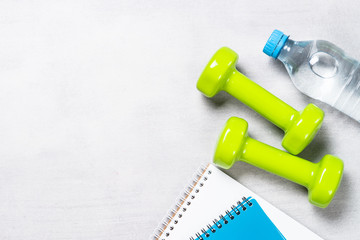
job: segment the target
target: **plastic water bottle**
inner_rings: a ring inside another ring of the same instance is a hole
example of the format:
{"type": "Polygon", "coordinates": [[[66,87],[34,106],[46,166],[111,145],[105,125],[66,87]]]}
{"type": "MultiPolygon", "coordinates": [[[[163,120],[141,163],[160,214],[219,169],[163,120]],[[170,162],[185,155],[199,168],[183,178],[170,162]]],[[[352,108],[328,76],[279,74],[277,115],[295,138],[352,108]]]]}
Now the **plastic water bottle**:
{"type": "Polygon", "coordinates": [[[308,41],[292,41],[289,37],[278,30],[274,30],[264,47],[263,52],[272,57],[281,61],[285,66],[295,86],[303,93],[315,99],[317,99],[334,107],[360,122],[360,73],[359,62],[345,54],[343,50],[330,42],[322,40],[308,41]]]}

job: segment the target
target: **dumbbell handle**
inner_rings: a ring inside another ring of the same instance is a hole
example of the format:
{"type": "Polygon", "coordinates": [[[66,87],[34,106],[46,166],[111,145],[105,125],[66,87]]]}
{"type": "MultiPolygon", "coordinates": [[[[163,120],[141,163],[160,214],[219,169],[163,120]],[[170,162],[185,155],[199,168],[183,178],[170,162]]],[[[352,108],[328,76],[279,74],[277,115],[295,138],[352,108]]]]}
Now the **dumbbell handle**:
{"type": "Polygon", "coordinates": [[[299,112],[278,98],[273,95],[269,92],[255,83],[239,72],[235,69],[234,69],[227,82],[223,88],[223,90],[227,92],[239,100],[259,113],[264,117],[275,124],[280,128],[286,131],[290,127],[293,122],[298,116],[299,112]]]}
{"type": "Polygon", "coordinates": [[[318,165],[282,151],[258,141],[249,137],[247,137],[241,156],[239,160],[241,160],[257,167],[278,175],[303,186],[308,187],[312,180],[315,175],[315,173],[318,165]]]}

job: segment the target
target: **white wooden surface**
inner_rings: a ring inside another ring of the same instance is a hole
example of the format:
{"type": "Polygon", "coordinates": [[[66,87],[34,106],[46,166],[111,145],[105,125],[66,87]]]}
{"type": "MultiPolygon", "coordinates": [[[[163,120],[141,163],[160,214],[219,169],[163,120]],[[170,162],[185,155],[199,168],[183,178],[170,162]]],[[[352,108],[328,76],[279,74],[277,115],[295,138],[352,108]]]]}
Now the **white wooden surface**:
{"type": "MultiPolygon", "coordinates": [[[[279,28],[296,40],[324,39],[334,42],[359,60],[360,22],[358,1],[279,1],[117,1],[113,0],[67,1],[19,1],[5,0],[0,3],[0,239],[38,240],[43,239],[146,239],[151,233],[200,163],[211,161],[215,143],[225,121],[231,116],[243,117],[250,123],[250,136],[281,149],[282,132],[256,113],[226,94],[221,94],[213,100],[206,99],[195,88],[196,81],[208,59],[220,46],[229,46],[239,53],[239,68],[253,80],[299,110],[313,101],[296,90],[282,66],[262,53],[262,48],[273,29],[279,28]]],[[[326,113],[325,123],[316,139],[300,156],[317,162],[327,152],[341,157],[345,163],[345,175],[338,193],[330,206],[324,210],[308,204],[306,191],[299,186],[246,164],[239,163],[227,173],[289,215],[326,239],[359,239],[360,159],[360,124],[324,104],[316,102],[326,113]]]]}

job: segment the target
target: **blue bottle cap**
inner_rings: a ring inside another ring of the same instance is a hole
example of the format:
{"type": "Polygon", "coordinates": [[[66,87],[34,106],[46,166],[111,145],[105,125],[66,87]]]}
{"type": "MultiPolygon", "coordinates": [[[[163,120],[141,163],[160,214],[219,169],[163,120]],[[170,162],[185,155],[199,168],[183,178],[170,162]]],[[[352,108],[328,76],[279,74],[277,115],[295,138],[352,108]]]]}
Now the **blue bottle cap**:
{"type": "Polygon", "coordinates": [[[285,44],[289,36],[278,30],[274,30],[266,43],[263,49],[263,52],[269,56],[270,56],[276,59],[280,53],[281,50],[285,44]]]}

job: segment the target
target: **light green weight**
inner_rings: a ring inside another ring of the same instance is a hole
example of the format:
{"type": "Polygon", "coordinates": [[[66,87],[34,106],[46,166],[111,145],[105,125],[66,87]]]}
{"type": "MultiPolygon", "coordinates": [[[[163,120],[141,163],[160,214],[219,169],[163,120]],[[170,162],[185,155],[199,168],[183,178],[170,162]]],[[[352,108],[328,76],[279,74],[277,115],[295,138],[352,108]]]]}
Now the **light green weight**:
{"type": "Polygon", "coordinates": [[[324,116],[324,112],[319,108],[313,104],[309,104],[303,111],[299,112],[258,85],[236,70],[235,66],[238,58],[237,54],[227,47],[223,47],[216,52],[205,68],[197,83],[197,87],[206,97],[212,97],[222,90],[227,92],[232,95],[245,104],[259,113],[280,128],[284,130],[285,134],[281,145],[289,152],[293,154],[298,154],[312,141],[322,124],[324,116]]]}
{"type": "Polygon", "coordinates": [[[277,175],[304,186],[308,189],[308,197],[310,202],[316,206],[323,208],[327,207],[333,198],[340,184],[342,178],[344,165],[342,160],[332,155],[325,155],[319,163],[313,163],[270,146],[249,137],[248,134],[248,124],[245,120],[235,117],[233,117],[228,120],[222,133],[220,136],[214,157],[214,163],[219,166],[226,169],[231,168],[235,161],[243,161],[277,175]]]}

